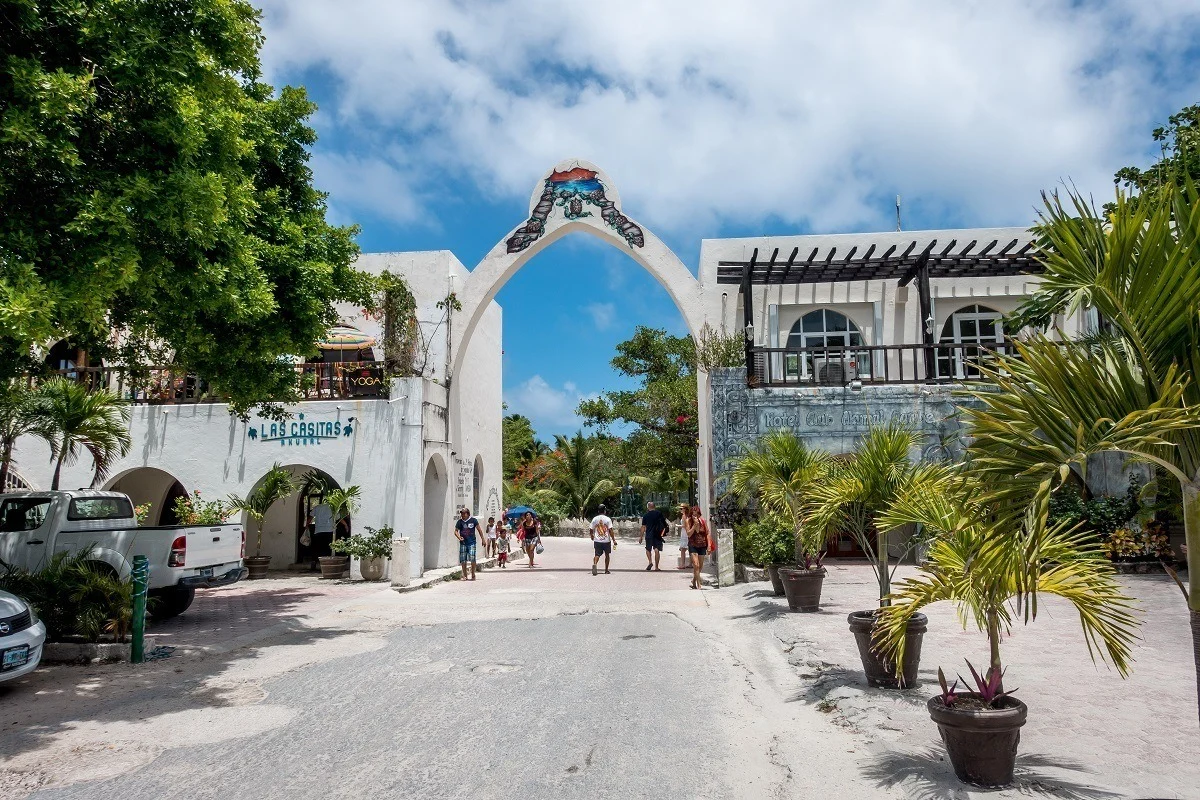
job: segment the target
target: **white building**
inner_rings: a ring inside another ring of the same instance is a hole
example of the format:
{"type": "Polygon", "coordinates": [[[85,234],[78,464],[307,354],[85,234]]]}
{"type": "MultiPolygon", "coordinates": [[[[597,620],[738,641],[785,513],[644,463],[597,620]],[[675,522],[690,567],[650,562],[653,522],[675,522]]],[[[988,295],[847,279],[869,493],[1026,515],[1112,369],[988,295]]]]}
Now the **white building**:
{"type": "MultiPolygon", "coordinates": [[[[507,280],[541,250],[569,233],[589,233],[629,255],[664,286],[694,337],[708,329],[747,334],[748,373],[699,374],[698,494],[706,511],[736,445],[770,427],[785,425],[834,447],[847,447],[869,421],[901,414],[944,434],[952,385],[978,376],[971,363],[988,348],[1005,346],[1003,318],[1036,288],[1033,240],[1025,229],[985,229],[704,240],[696,273],[649,231],[624,214],[614,183],[593,164],[573,159],[559,164],[534,187],[527,217],[469,271],[449,251],[364,254],[358,265],[375,274],[387,269],[406,278],[418,302],[420,376],[381,385],[379,366],[330,364],[348,360],[344,351],[330,350],[323,364],[307,365],[312,399],[295,405],[284,423],[257,418],[242,423],[221,402],[206,402],[202,382],[170,375],[157,390],[136,398],[131,425],[134,446],[105,483],[155,507],[150,521],[165,521],[172,497],[197,489],[210,499],[249,492],[276,461],[299,475],[317,469],[341,486],[360,485],[365,501],[353,520],[354,530],[389,525],[412,540],[410,574],[454,562],[453,508],[466,504],[481,518],[501,510],[502,314],[494,299],[507,280]]],[[[309,562],[315,552],[303,540],[313,501],[297,493],[271,511],[264,525],[264,549],[276,569],[309,562]]],[[[380,322],[346,307],[330,348],[349,347],[359,361],[379,357],[368,342],[381,336],[380,322]]],[[[19,476],[35,489],[49,486],[51,468],[44,444],[22,439],[16,455],[19,476]]],[[[86,458],[66,471],[64,486],[85,486],[91,479],[86,458]]],[[[1080,320],[1057,320],[1068,335],[1077,331],[1080,320]]]]}

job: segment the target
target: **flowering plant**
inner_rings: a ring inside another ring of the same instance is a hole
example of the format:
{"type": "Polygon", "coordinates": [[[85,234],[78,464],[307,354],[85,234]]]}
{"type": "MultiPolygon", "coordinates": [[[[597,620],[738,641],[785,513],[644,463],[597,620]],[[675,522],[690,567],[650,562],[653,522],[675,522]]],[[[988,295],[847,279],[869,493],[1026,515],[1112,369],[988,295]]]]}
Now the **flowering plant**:
{"type": "Polygon", "coordinates": [[[1169,542],[1169,536],[1158,522],[1150,522],[1144,528],[1135,523],[1117,528],[1101,544],[1106,555],[1113,561],[1121,561],[1148,557],[1163,558],[1173,558],[1174,554],[1169,542]]]}
{"type": "Polygon", "coordinates": [[[135,517],[138,525],[143,525],[147,520],[152,507],[151,503],[147,502],[139,505],[134,506],[135,517]]]}
{"type": "Polygon", "coordinates": [[[217,525],[225,523],[226,519],[233,513],[234,509],[222,500],[204,501],[199,490],[194,490],[192,495],[179,497],[174,501],[173,509],[180,525],[217,525]]]}

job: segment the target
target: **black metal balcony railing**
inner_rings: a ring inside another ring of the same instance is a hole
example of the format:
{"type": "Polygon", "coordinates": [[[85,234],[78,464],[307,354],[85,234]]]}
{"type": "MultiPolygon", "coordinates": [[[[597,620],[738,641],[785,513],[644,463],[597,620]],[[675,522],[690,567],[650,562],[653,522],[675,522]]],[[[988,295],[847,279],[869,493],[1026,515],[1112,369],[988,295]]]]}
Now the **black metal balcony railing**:
{"type": "Polygon", "coordinates": [[[747,379],[749,385],[767,387],[792,386],[846,386],[856,381],[864,385],[889,385],[931,383],[955,383],[985,379],[979,367],[998,354],[1011,354],[1014,350],[1009,342],[943,343],[931,345],[875,345],[790,348],[755,347],[749,348],[750,364],[747,379]]]}
{"type": "MultiPolygon", "coordinates": [[[[180,367],[170,366],[156,366],[135,370],[119,367],[81,367],[52,371],[50,375],[58,375],[84,383],[94,389],[106,389],[131,402],[153,404],[210,403],[226,402],[227,397],[205,380],[180,367]]],[[[308,363],[295,365],[302,400],[322,400],[387,397],[388,385],[381,362],[340,362],[336,363],[308,363]]],[[[30,386],[37,382],[37,377],[29,376],[30,386]]]]}

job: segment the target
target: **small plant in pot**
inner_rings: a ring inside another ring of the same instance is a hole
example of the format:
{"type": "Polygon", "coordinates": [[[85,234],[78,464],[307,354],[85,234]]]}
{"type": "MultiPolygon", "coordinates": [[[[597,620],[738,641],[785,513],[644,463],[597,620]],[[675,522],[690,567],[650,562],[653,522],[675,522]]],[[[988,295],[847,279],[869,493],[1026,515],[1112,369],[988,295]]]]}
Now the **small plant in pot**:
{"type": "Polygon", "coordinates": [[[971,621],[988,637],[989,661],[982,674],[970,666],[976,689],[960,693],[951,685],[928,701],[929,714],[937,724],[957,777],[967,783],[990,787],[1011,784],[1021,729],[1028,712],[1026,705],[1004,689],[1005,670],[1001,658],[1000,643],[1019,617],[1026,623],[1036,618],[1038,593],[1062,596],[1076,608],[1092,657],[1111,662],[1122,676],[1127,675],[1137,622],[1132,599],[1125,595],[1095,537],[1065,522],[1047,525],[1045,493],[1040,491],[1029,506],[1018,507],[974,478],[937,464],[919,468],[910,486],[879,519],[885,530],[917,522],[937,532],[918,575],[897,583],[890,605],[881,609],[875,633],[877,646],[897,664],[903,663],[908,623],[919,610],[934,602],[954,602],[964,623],[971,621]]]}
{"type": "Polygon", "coordinates": [[[787,594],[792,610],[816,610],[825,570],[820,563],[824,547],[824,533],[805,523],[808,507],[808,496],[814,486],[826,477],[833,465],[832,457],[825,451],[810,449],[791,431],[775,431],[759,439],[736,460],[729,485],[738,496],[756,501],[764,518],[777,520],[777,536],[764,537],[771,544],[762,557],[777,593],[787,594]],[[802,566],[787,573],[783,564],[802,566]],[[791,574],[792,591],[787,590],[791,574]],[[775,559],[787,558],[782,564],[775,559]],[[800,600],[801,587],[806,587],[800,600]]]}
{"type": "Polygon", "coordinates": [[[256,523],[255,554],[244,558],[243,562],[248,570],[248,579],[260,579],[265,577],[271,560],[271,555],[263,556],[261,552],[264,520],[267,514],[276,503],[290,495],[296,488],[291,473],[276,462],[258,484],[244,498],[233,494],[229,499],[229,505],[232,510],[245,512],[248,518],[256,523]]]}
{"type": "Polygon", "coordinates": [[[361,573],[364,580],[371,581],[382,580],[386,564],[391,555],[394,530],[388,525],[377,530],[369,526],[364,526],[369,535],[354,535],[347,538],[334,541],[330,547],[335,553],[359,559],[361,573]]]}
{"type": "Polygon", "coordinates": [[[920,541],[918,537],[909,537],[893,567],[889,558],[889,533],[877,524],[877,516],[889,507],[911,482],[918,466],[910,460],[910,453],[918,451],[922,437],[898,422],[884,426],[872,426],[848,456],[837,459],[827,478],[814,486],[810,496],[811,508],[809,523],[828,530],[849,533],[866,555],[876,576],[878,587],[878,608],[852,612],[848,617],[849,626],[855,637],[868,685],[890,688],[912,688],[917,682],[922,638],[928,625],[924,614],[913,614],[908,627],[904,661],[899,670],[872,645],[878,610],[887,606],[895,569],[920,541]]]}
{"type": "Polygon", "coordinates": [[[766,568],[775,596],[785,596],[784,586],[779,573],[780,567],[794,563],[795,547],[795,534],[787,520],[765,512],[760,519],[747,526],[747,535],[750,540],[749,545],[754,560],[766,568]]]}

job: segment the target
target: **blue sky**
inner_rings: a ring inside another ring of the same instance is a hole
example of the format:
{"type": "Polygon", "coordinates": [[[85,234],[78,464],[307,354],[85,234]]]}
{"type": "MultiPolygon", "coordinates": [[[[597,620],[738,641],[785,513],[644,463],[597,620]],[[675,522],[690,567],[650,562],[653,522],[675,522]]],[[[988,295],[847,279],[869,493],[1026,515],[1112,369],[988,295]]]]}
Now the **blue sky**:
{"type": "MultiPolygon", "coordinates": [[[[358,222],[364,251],[450,249],[469,268],[525,217],[530,192],[546,170],[565,157],[598,163],[618,186],[625,212],[655,232],[695,271],[702,237],[884,230],[894,225],[894,195],[902,194],[906,229],[1031,223],[1040,192],[1067,180],[1105,199],[1116,167],[1146,163],[1156,151],[1148,132],[1183,105],[1200,102],[1200,5],[1192,0],[1014,0],[998,3],[934,0],[833,4],[811,0],[763,0],[752,14],[724,0],[669,0],[636,3],[620,14],[612,4],[563,4],[540,0],[421,3],[390,0],[263,0],[267,79],[306,86],[319,107],[313,167],[337,222],[358,222]]],[[[664,291],[628,257],[587,237],[569,237],[539,255],[510,281],[498,298],[505,311],[504,395],[512,410],[528,414],[544,439],[579,427],[572,411],[579,398],[623,385],[608,365],[616,345],[642,323],[683,333],[682,320],[664,291]]]]}

